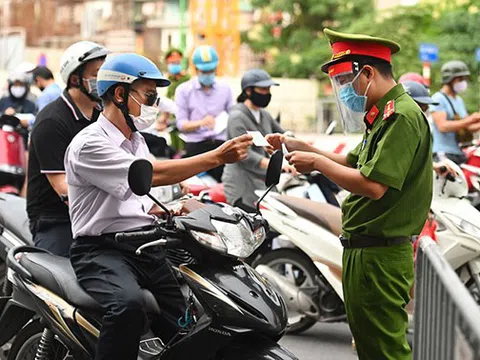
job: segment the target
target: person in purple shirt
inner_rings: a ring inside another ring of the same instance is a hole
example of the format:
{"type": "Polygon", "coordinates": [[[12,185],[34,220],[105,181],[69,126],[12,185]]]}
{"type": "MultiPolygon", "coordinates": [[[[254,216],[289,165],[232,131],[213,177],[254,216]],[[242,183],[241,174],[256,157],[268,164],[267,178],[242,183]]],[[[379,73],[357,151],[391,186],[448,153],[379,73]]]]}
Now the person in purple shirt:
{"type": "MultiPolygon", "coordinates": [[[[177,107],[176,119],[178,129],[185,134],[186,142],[185,148],[187,157],[198,155],[217,148],[226,140],[226,128],[229,110],[233,103],[232,91],[228,85],[215,80],[218,63],[218,54],[212,46],[202,45],[195,49],[192,60],[198,76],[178,86],[175,93],[175,100],[177,107]]],[[[223,171],[223,165],[207,172],[220,183],[223,171]]]]}

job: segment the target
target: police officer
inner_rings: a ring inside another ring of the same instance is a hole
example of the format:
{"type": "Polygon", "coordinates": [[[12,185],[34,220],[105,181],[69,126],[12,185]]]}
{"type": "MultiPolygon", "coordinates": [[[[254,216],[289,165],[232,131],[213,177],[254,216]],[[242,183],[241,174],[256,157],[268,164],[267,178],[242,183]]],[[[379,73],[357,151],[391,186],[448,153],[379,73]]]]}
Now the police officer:
{"type": "Polygon", "coordinates": [[[37,117],[31,133],[28,168],[27,208],[33,240],[36,246],[47,250],[57,255],[68,256],[72,238],[71,225],[68,212],[67,200],[67,185],[65,178],[64,158],[66,150],[74,136],[81,130],[95,121],[100,112],[100,106],[96,88],[96,77],[98,70],[103,63],[109,51],[101,45],[88,41],[80,41],[67,48],[60,61],[60,75],[67,86],[61,96],[44,107],[37,117]]]}
{"type": "MultiPolygon", "coordinates": [[[[138,132],[152,125],[159,111],[156,87],[164,87],[171,84],[150,60],[135,54],[120,54],[105,62],[98,72],[98,93],[103,99],[104,109],[97,122],[81,131],[73,140],[66,153],[65,160],[73,235],[75,240],[71,248],[71,261],[80,284],[102,307],[105,311],[95,359],[111,359],[136,360],[140,338],[146,322],[144,300],[140,285],[153,293],[163,311],[163,318],[170,320],[161,325],[161,329],[171,329],[170,337],[176,329],[177,320],[183,313],[184,300],[175,278],[162,251],[142,257],[135,256],[135,243],[117,243],[114,239],[115,233],[152,226],[155,220],[154,214],[157,210],[150,199],[134,195],[129,188],[127,180],[129,166],[136,158],[148,158],[149,152],[144,139],[138,132]]],[[[154,172],[152,181],[154,186],[170,185],[222,164],[245,159],[252,138],[248,134],[226,142],[215,150],[188,159],[157,161],[153,163],[154,172]]]]}
{"type": "Polygon", "coordinates": [[[389,40],[362,35],[343,34],[325,28],[325,33],[331,44],[333,53],[332,60],[321,67],[329,75],[335,91],[345,131],[364,131],[363,141],[346,156],[318,150],[299,140],[272,134],[268,139],[274,148],[280,148],[282,140],[290,151],[286,158],[301,172],[318,170],[351,193],[342,205],[343,221],[343,234],[340,241],[344,247],[343,262],[343,284],[345,307],[350,327],[356,343],[359,359],[364,360],[390,359],[395,360],[411,359],[411,352],[406,336],[408,318],[405,307],[409,300],[409,292],[414,280],[413,252],[411,238],[419,234],[425,222],[431,201],[433,174],[431,158],[431,137],[425,115],[400,84],[396,84],[392,74],[391,55],[399,51],[399,45],[389,40]]]}

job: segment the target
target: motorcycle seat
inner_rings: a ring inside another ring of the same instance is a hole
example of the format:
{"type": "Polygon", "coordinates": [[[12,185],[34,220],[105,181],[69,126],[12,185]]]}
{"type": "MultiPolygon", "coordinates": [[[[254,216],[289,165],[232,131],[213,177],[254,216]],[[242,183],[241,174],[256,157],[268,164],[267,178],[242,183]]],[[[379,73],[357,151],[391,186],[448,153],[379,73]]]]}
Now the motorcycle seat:
{"type": "MultiPolygon", "coordinates": [[[[87,293],[83,289],[79,284],[69,259],[51,254],[47,252],[40,252],[30,253],[26,252],[21,255],[20,260],[20,264],[31,273],[35,281],[40,285],[51,291],[69,303],[77,307],[87,309],[98,311],[102,311],[100,305],[87,293]]],[[[161,310],[153,294],[148,289],[142,289],[145,300],[147,313],[152,314],[160,314],[161,310]]]]}
{"type": "Polygon", "coordinates": [[[33,244],[32,236],[29,227],[29,222],[26,210],[26,199],[10,194],[0,194],[0,225],[2,225],[27,244],[33,244]]]}
{"type": "Polygon", "coordinates": [[[328,230],[338,237],[342,234],[342,217],[340,208],[327,203],[321,203],[302,198],[283,195],[279,195],[274,198],[283,204],[288,207],[298,215],[328,230]]]}

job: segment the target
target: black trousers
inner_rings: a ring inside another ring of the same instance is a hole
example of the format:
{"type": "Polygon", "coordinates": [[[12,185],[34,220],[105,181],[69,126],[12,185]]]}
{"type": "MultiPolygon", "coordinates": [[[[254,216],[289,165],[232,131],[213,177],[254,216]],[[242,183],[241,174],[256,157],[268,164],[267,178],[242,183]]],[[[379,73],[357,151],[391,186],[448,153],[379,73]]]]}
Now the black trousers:
{"type": "Polygon", "coordinates": [[[70,247],[73,241],[73,237],[71,229],[71,223],[69,218],[64,218],[43,216],[32,222],[30,228],[35,246],[47,250],[56,255],[67,257],[69,256],[70,247]]]}
{"type": "Polygon", "coordinates": [[[85,237],[75,240],[71,248],[71,262],[80,284],[103,308],[105,312],[95,355],[96,360],[137,360],[140,337],[145,330],[148,318],[145,309],[145,302],[141,289],[145,288],[151,291],[155,297],[162,311],[161,317],[153,321],[152,330],[166,342],[178,332],[178,319],[185,314],[185,301],[177,281],[162,249],[151,249],[139,256],[135,255],[134,251],[141,244],[121,244],[114,241],[113,237],[103,236],[99,237],[85,237]]]}
{"type": "MultiPolygon", "coordinates": [[[[221,140],[215,140],[211,139],[196,143],[186,143],[185,147],[186,153],[186,157],[196,156],[215,149],[222,145],[225,142],[221,140]]],[[[224,165],[217,167],[206,172],[213,177],[216,181],[221,182],[222,175],[223,173],[224,165]]]]}

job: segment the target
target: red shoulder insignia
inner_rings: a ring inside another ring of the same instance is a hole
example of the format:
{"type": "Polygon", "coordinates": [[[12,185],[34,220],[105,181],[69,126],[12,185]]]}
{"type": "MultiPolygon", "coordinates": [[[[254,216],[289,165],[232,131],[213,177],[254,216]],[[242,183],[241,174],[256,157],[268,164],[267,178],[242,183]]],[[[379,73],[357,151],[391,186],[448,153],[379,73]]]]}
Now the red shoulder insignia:
{"type": "Polygon", "coordinates": [[[395,104],[394,100],[389,100],[391,101],[388,101],[384,109],[383,121],[384,120],[386,120],[395,113],[395,104]]]}
{"type": "Polygon", "coordinates": [[[367,121],[371,126],[373,123],[376,119],[379,113],[379,111],[377,107],[375,106],[373,106],[367,114],[365,118],[366,118],[367,121]]]}

